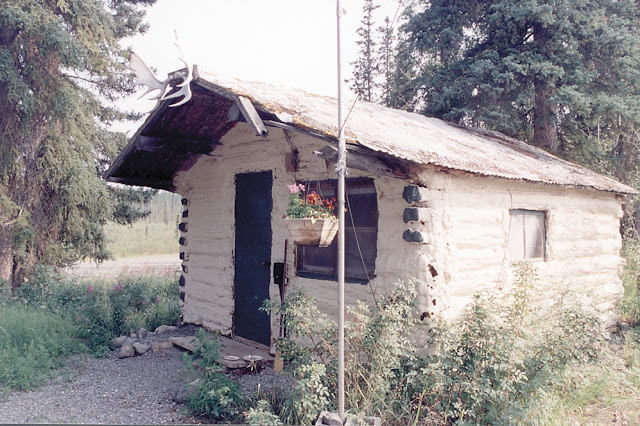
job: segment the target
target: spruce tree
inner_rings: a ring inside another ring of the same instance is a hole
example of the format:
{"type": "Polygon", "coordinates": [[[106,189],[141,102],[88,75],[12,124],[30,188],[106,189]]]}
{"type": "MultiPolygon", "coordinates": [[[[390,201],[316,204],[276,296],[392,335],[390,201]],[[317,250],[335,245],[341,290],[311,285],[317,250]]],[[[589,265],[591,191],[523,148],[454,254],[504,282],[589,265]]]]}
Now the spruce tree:
{"type": "MultiPolygon", "coordinates": [[[[124,68],[126,53],[119,43],[122,39],[145,31],[143,7],[153,4],[154,0],[4,0],[0,9],[0,149],[0,280],[18,285],[38,261],[62,267],[86,256],[100,261],[107,256],[103,226],[113,215],[118,200],[99,177],[105,166],[125,142],[124,136],[107,131],[107,125],[126,116],[106,103],[132,91],[133,87],[130,74],[124,68]]],[[[129,212],[131,221],[145,212],[129,212]]]]}
{"type": "Polygon", "coordinates": [[[414,86],[422,88],[418,94],[423,113],[462,123],[501,131],[552,151],[573,150],[578,143],[585,143],[584,135],[593,135],[596,125],[601,129],[600,137],[614,138],[620,123],[637,123],[640,61],[640,39],[637,34],[638,6],[631,0],[491,0],[481,2],[436,0],[422,3],[422,10],[414,14],[403,28],[413,52],[433,63],[413,81],[414,86]]]}
{"type": "Polygon", "coordinates": [[[392,96],[394,72],[396,68],[395,60],[396,58],[396,54],[394,44],[395,40],[394,35],[394,31],[390,20],[387,16],[385,19],[385,25],[378,28],[378,31],[381,37],[379,52],[379,68],[382,81],[380,85],[381,93],[380,102],[386,106],[392,106],[392,96]]]}
{"type": "Polygon", "coordinates": [[[377,43],[374,39],[375,30],[375,24],[373,18],[373,12],[380,6],[374,4],[373,0],[365,0],[363,7],[363,17],[361,21],[362,26],[357,29],[357,33],[359,38],[356,42],[359,47],[359,57],[352,65],[354,66],[352,84],[351,88],[358,95],[360,99],[371,102],[375,100],[376,78],[379,72],[376,55],[376,47],[377,43]]]}

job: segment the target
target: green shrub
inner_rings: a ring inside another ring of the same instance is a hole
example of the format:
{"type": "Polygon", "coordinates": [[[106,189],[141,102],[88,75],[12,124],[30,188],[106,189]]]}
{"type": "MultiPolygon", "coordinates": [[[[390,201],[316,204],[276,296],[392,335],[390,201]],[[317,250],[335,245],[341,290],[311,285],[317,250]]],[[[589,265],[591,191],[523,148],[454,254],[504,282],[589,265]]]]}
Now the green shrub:
{"type": "Polygon", "coordinates": [[[110,349],[110,342],[113,337],[130,333],[141,328],[152,330],[160,325],[177,323],[181,313],[179,302],[179,288],[176,279],[172,276],[142,275],[121,275],[113,282],[100,279],[73,280],[56,273],[52,268],[42,266],[37,268],[33,276],[21,286],[18,292],[18,300],[24,306],[45,307],[50,311],[67,318],[77,326],[79,336],[86,341],[89,348],[97,355],[106,354],[110,349]]]}
{"type": "Polygon", "coordinates": [[[20,302],[33,306],[39,306],[46,305],[51,294],[52,288],[56,286],[62,279],[62,275],[56,271],[53,267],[46,265],[38,265],[29,279],[18,288],[17,295],[20,302]]]}
{"type": "MultiPolygon", "coordinates": [[[[345,383],[346,405],[351,414],[381,417],[384,424],[515,424],[525,422],[532,418],[543,419],[544,392],[563,382],[564,374],[570,366],[595,359],[599,352],[599,331],[596,319],[576,307],[568,307],[566,297],[540,315],[531,306],[531,296],[538,293],[536,273],[529,263],[519,266],[513,290],[503,297],[491,296],[477,297],[459,321],[435,324],[430,328],[427,355],[417,356],[419,352],[409,339],[415,332],[414,300],[417,295],[413,283],[400,283],[376,306],[369,308],[361,304],[349,309],[345,326],[345,383]]],[[[294,409],[293,423],[306,424],[313,421],[322,410],[335,410],[333,403],[337,386],[336,325],[316,309],[312,299],[301,290],[293,290],[278,311],[284,314],[288,336],[277,343],[283,357],[295,371],[296,391],[290,394],[294,409]]],[[[265,309],[275,308],[267,303],[265,309]]]]}
{"type": "Polygon", "coordinates": [[[568,369],[562,381],[546,390],[543,401],[539,405],[539,411],[530,410],[531,416],[526,422],[530,424],[555,424],[559,425],[572,424],[610,424],[617,423],[633,425],[640,424],[640,334],[638,329],[631,329],[625,333],[604,346],[597,363],[582,364],[575,368],[568,369]]]}
{"type": "MultiPolygon", "coordinates": [[[[395,386],[397,373],[407,358],[412,356],[410,337],[415,326],[414,301],[416,294],[414,282],[401,282],[372,309],[361,303],[348,307],[345,325],[345,389],[347,404],[353,413],[385,417],[385,423],[396,415],[388,416],[394,409],[402,411],[404,402],[398,399],[401,389],[395,386]]],[[[337,383],[337,325],[316,309],[314,302],[302,289],[294,289],[288,295],[283,305],[276,309],[284,315],[288,337],[279,341],[278,346],[284,360],[295,370],[296,382],[296,391],[291,393],[294,410],[293,423],[308,424],[314,421],[322,410],[335,410],[337,383]]],[[[274,304],[266,303],[264,310],[274,309],[274,304]]]]}
{"type": "Polygon", "coordinates": [[[623,248],[621,252],[626,261],[623,275],[624,297],[619,306],[622,320],[633,326],[640,325],[640,243],[637,239],[630,237],[624,239],[623,248]]]}
{"type": "Polygon", "coordinates": [[[216,422],[222,422],[239,423],[242,419],[243,409],[248,405],[248,401],[241,392],[237,384],[226,377],[221,371],[222,367],[218,362],[218,337],[200,329],[196,333],[198,344],[194,355],[185,355],[185,367],[189,371],[188,380],[193,380],[195,376],[199,378],[195,395],[186,401],[187,408],[194,414],[203,415],[216,422]],[[198,365],[197,370],[194,365],[198,365]]]}
{"type": "Polygon", "coordinates": [[[63,365],[61,357],[87,350],[75,337],[78,332],[70,321],[41,309],[23,307],[15,305],[0,306],[0,387],[6,387],[12,389],[31,389],[46,382],[54,369],[63,365]]]}
{"type": "Polygon", "coordinates": [[[257,402],[256,407],[252,407],[244,413],[245,418],[245,422],[250,425],[275,425],[275,426],[283,424],[279,417],[272,412],[271,404],[266,400],[262,399],[257,402]]]}
{"type": "Polygon", "coordinates": [[[178,285],[175,278],[152,276],[121,276],[115,284],[102,280],[78,281],[67,279],[50,267],[39,265],[31,277],[19,288],[15,298],[3,297],[0,304],[0,387],[23,389],[29,389],[44,383],[52,369],[62,365],[60,358],[75,352],[90,350],[99,356],[110,351],[111,338],[142,328],[152,330],[159,325],[177,323],[180,314],[178,285]]]}
{"type": "Polygon", "coordinates": [[[115,283],[106,283],[99,281],[87,281],[79,285],[73,282],[66,285],[77,285],[81,294],[76,299],[82,303],[76,312],[80,312],[79,322],[83,333],[83,337],[90,340],[91,348],[98,352],[107,351],[110,340],[114,337],[130,334],[141,328],[152,330],[162,324],[175,324],[179,319],[181,313],[179,303],[179,290],[176,280],[170,277],[146,276],[126,276],[118,277],[115,283]]]}

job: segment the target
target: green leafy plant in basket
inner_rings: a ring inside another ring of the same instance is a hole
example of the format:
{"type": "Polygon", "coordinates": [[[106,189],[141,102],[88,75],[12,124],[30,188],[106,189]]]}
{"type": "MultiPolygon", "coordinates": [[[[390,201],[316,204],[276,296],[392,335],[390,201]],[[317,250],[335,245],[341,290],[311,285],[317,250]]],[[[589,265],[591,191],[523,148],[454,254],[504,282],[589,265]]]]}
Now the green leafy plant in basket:
{"type": "Polygon", "coordinates": [[[286,218],[336,219],[334,212],[336,202],[335,198],[329,198],[325,199],[315,191],[305,193],[305,186],[302,184],[294,184],[288,186],[289,194],[289,203],[286,212],[286,218]]]}

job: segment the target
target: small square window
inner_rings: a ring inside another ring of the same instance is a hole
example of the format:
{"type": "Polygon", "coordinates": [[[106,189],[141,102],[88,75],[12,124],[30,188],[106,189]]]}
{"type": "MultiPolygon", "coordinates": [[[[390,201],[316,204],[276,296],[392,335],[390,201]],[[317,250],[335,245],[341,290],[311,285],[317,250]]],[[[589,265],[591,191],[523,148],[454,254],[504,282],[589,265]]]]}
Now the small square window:
{"type": "Polygon", "coordinates": [[[513,261],[533,259],[543,259],[545,256],[546,234],[545,223],[545,211],[523,210],[510,210],[511,221],[508,244],[509,259],[513,261]]]}

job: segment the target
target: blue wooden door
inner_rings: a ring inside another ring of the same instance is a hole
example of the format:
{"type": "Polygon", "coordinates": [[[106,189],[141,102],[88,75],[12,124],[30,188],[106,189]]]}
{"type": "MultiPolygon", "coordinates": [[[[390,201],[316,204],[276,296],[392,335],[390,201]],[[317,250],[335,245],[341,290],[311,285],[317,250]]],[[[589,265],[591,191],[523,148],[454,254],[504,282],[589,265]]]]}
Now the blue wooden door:
{"type": "Polygon", "coordinates": [[[264,172],[240,174],[236,175],[235,228],[235,269],[234,292],[235,305],[234,318],[234,334],[266,345],[270,345],[270,315],[259,310],[265,299],[269,299],[272,232],[271,227],[272,193],[272,172],[264,172]]]}

